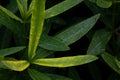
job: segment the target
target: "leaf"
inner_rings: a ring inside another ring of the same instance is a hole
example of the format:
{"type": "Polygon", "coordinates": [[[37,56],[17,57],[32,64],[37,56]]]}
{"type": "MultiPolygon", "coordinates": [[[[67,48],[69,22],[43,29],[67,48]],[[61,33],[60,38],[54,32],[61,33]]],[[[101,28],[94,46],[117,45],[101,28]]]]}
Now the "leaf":
{"type": "Polygon", "coordinates": [[[115,59],[115,61],[118,67],[120,68],[120,61],[117,59],[115,59]]]}
{"type": "Polygon", "coordinates": [[[73,80],[64,76],[53,74],[45,74],[48,75],[50,77],[51,77],[52,80],[73,80]]]}
{"type": "Polygon", "coordinates": [[[26,69],[30,64],[30,63],[25,60],[21,60],[17,61],[13,60],[15,61],[6,60],[2,60],[1,63],[10,69],[16,71],[22,71],[26,69]]]}
{"type": "Polygon", "coordinates": [[[111,32],[110,32],[106,30],[102,30],[104,29],[97,31],[95,32],[97,33],[95,33],[89,46],[87,52],[87,54],[97,55],[102,54],[100,53],[105,51],[105,48],[112,35],[111,32]]]}
{"type": "Polygon", "coordinates": [[[0,24],[3,25],[12,31],[16,34],[20,34],[21,32],[17,24],[11,19],[2,11],[0,9],[0,24]]]}
{"type": "Polygon", "coordinates": [[[109,0],[97,0],[96,2],[98,6],[102,7],[103,8],[109,8],[112,4],[112,0],[111,1],[109,0]]]}
{"type": "Polygon", "coordinates": [[[115,59],[115,57],[106,52],[103,54],[102,53],[102,57],[104,60],[108,65],[110,67],[115,71],[120,74],[120,69],[117,65],[115,59]]]}
{"type": "Polygon", "coordinates": [[[59,51],[65,51],[71,49],[69,47],[60,41],[55,39],[54,38],[47,35],[45,35],[41,36],[41,37],[39,46],[43,48],[48,50],[59,51]]]}
{"type": "Polygon", "coordinates": [[[28,7],[27,2],[29,0],[17,0],[17,3],[20,13],[23,19],[24,18],[26,17],[27,9],[27,5],[28,7]]]}
{"type": "Polygon", "coordinates": [[[35,56],[35,54],[39,41],[42,31],[44,20],[45,5],[45,0],[35,0],[33,1],[32,10],[32,14],[31,25],[30,29],[29,42],[28,52],[28,56],[30,60],[35,56]]]}
{"type": "Polygon", "coordinates": [[[69,28],[56,35],[55,37],[61,39],[61,41],[67,45],[69,45],[73,43],[78,40],[83,36],[94,26],[100,15],[101,14],[98,14],[92,17],[77,24],[72,26],[69,28]]]}
{"type": "Polygon", "coordinates": [[[51,77],[49,77],[45,74],[33,69],[28,69],[28,72],[30,76],[33,80],[53,80],[49,78],[51,77]]]}
{"type": "Polygon", "coordinates": [[[71,67],[69,68],[68,69],[68,73],[69,77],[73,80],[81,80],[80,76],[76,69],[72,67],[71,67]]]}
{"type": "Polygon", "coordinates": [[[0,5],[0,10],[1,10],[10,17],[16,20],[21,22],[22,24],[23,21],[13,13],[0,5]]]}
{"type": "Polygon", "coordinates": [[[81,56],[76,56],[66,57],[56,58],[52,58],[38,59],[33,61],[33,64],[35,64],[43,66],[56,67],[69,67],[73,66],[82,65],[93,61],[97,59],[97,57],[96,56],[88,55],[79,55],[81,56]]]}
{"type": "Polygon", "coordinates": [[[77,5],[83,1],[84,0],[63,0],[65,1],[61,2],[58,4],[50,8],[45,11],[45,18],[47,19],[55,16],[59,14],[64,12],[65,11],[66,11],[71,8],[77,5]]]}
{"type": "Polygon", "coordinates": [[[36,52],[36,56],[35,54],[34,61],[35,59],[44,58],[54,53],[52,52],[54,51],[50,51],[39,47],[38,48],[36,52]]]}
{"type": "Polygon", "coordinates": [[[0,56],[4,56],[2,57],[13,54],[22,50],[26,48],[24,47],[10,47],[12,48],[8,48],[0,50],[0,56]]]}

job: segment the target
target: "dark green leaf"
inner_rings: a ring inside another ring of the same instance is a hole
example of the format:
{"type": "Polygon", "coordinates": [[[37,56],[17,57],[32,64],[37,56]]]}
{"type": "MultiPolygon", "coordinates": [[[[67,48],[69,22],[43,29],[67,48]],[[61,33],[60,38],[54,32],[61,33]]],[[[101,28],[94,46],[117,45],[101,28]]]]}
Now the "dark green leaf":
{"type": "Polygon", "coordinates": [[[13,13],[0,5],[0,10],[1,10],[10,17],[21,22],[24,22],[22,20],[13,13]]]}
{"type": "Polygon", "coordinates": [[[65,51],[71,49],[69,47],[60,41],[56,39],[54,39],[54,38],[47,35],[42,35],[41,37],[39,46],[43,48],[48,50],[59,51],[65,51]]]}
{"type": "Polygon", "coordinates": [[[115,71],[120,74],[120,69],[116,63],[115,58],[116,60],[116,58],[108,53],[104,52],[106,53],[102,54],[102,57],[104,60],[109,66],[110,67],[115,71]]]}
{"type": "Polygon", "coordinates": [[[59,14],[64,12],[65,11],[66,11],[71,8],[82,2],[84,0],[64,0],[64,1],[46,10],[45,15],[46,20],[48,18],[49,18],[53,17],[59,14]]]}
{"type": "Polygon", "coordinates": [[[83,36],[94,26],[100,15],[101,14],[98,14],[92,17],[77,24],[72,26],[69,28],[56,35],[55,37],[61,39],[61,41],[67,45],[69,45],[73,43],[78,40],[83,36]]]}
{"type": "Polygon", "coordinates": [[[105,50],[105,48],[107,44],[110,39],[112,34],[111,33],[111,32],[104,30],[99,30],[98,32],[97,30],[93,37],[91,42],[87,51],[87,54],[98,55],[102,52],[106,51],[105,50]]]}
{"type": "Polygon", "coordinates": [[[52,80],[73,80],[64,76],[53,74],[46,74],[50,77],[51,77],[52,80]]]}
{"type": "Polygon", "coordinates": [[[10,47],[12,48],[8,48],[0,50],[0,56],[4,56],[2,57],[13,54],[22,50],[26,48],[24,47],[10,47]]]}
{"type": "Polygon", "coordinates": [[[53,80],[51,79],[45,74],[33,69],[28,69],[28,72],[30,76],[33,80],[53,80]]]}

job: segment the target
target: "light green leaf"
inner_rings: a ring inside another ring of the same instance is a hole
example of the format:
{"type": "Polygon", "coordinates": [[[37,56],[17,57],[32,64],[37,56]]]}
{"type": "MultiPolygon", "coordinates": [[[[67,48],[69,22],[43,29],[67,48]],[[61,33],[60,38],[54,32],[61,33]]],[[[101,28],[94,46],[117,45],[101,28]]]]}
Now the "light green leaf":
{"type": "Polygon", "coordinates": [[[30,76],[33,80],[53,80],[45,74],[33,69],[28,69],[28,72],[30,76]]]}
{"type": "Polygon", "coordinates": [[[2,57],[9,55],[16,53],[26,48],[24,47],[10,47],[12,48],[8,48],[0,50],[0,56],[4,56],[2,57]]]}
{"type": "Polygon", "coordinates": [[[72,26],[69,28],[56,35],[55,37],[61,39],[61,41],[67,45],[69,45],[73,43],[78,40],[83,36],[94,26],[98,19],[100,15],[101,14],[98,14],[92,17],[77,24],[72,26]]]}
{"type": "Polygon", "coordinates": [[[7,67],[12,70],[18,71],[22,71],[26,69],[30,64],[30,63],[25,60],[21,60],[17,61],[13,60],[15,61],[6,60],[2,60],[1,63],[7,67]]]}
{"type": "Polygon", "coordinates": [[[98,6],[102,7],[103,8],[109,8],[112,4],[112,0],[97,0],[96,2],[98,6]]]}
{"type": "Polygon", "coordinates": [[[93,61],[97,59],[97,57],[92,55],[79,55],[81,56],[76,56],[66,57],[56,58],[52,58],[38,59],[33,61],[33,64],[35,64],[43,66],[56,67],[69,67],[73,66],[82,65],[93,61]]]}
{"type": "Polygon", "coordinates": [[[110,67],[115,71],[120,74],[120,69],[116,63],[115,59],[117,59],[115,57],[106,52],[103,54],[102,53],[102,57],[104,60],[108,65],[110,67]]]}
{"type": "Polygon", "coordinates": [[[10,17],[18,21],[23,22],[22,20],[13,13],[0,5],[0,10],[1,10],[10,17]]]}
{"type": "Polygon", "coordinates": [[[39,41],[42,31],[44,20],[45,5],[45,0],[35,0],[33,1],[32,10],[32,14],[31,25],[30,30],[29,43],[28,52],[28,56],[30,60],[35,56],[35,54],[39,41]]]}
{"type": "Polygon", "coordinates": [[[110,34],[112,33],[106,30],[98,30],[100,31],[96,31],[96,33],[95,33],[89,46],[87,52],[87,54],[98,55],[102,52],[106,51],[105,50],[105,48],[107,44],[110,39],[112,34],[110,34]]]}
{"type": "Polygon", "coordinates": [[[54,38],[47,35],[42,35],[41,37],[39,46],[43,48],[48,50],[59,51],[65,51],[71,49],[69,47],[60,41],[56,39],[54,39],[54,38]]]}
{"type": "Polygon", "coordinates": [[[53,74],[45,74],[48,75],[50,77],[51,77],[52,80],[73,80],[64,76],[53,74]]]}
{"type": "Polygon", "coordinates": [[[120,70],[120,61],[117,59],[115,59],[115,61],[116,63],[120,70]]]}
{"type": "Polygon", "coordinates": [[[65,1],[61,2],[54,6],[46,10],[45,15],[46,20],[48,18],[49,18],[53,17],[59,14],[64,12],[65,11],[66,11],[71,8],[77,5],[83,1],[84,0],[63,0],[65,1]]]}

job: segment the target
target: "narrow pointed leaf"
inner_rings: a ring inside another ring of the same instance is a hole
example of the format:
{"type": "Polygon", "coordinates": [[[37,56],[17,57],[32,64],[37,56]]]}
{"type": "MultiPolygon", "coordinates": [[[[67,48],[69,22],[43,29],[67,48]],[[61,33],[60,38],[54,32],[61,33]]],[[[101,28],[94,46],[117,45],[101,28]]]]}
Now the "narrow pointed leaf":
{"type": "Polygon", "coordinates": [[[57,38],[61,39],[61,41],[67,45],[69,45],[73,43],[78,40],[83,36],[94,26],[98,19],[100,15],[101,14],[98,14],[92,17],[77,24],[72,26],[71,27],[67,29],[55,36],[57,38]]]}
{"type": "Polygon", "coordinates": [[[13,20],[9,18],[9,16],[4,13],[4,12],[0,10],[0,24],[5,26],[5,27],[9,29],[16,34],[20,34],[21,32],[18,26],[13,20]]]}
{"type": "Polygon", "coordinates": [[[22,20],[13,13],[0,5],[0,10],[1,10],[10,17],[18,21],[23,22],[22,20]]]}
{"type": "Polygon", "coordinates": [[[87,51],[87,54],[98,55],[102,52],[106,51],[105,50],[105,48],[107,44],[110,39],[112,34],[110,34],[112,33],[106,30],[99,30],[98,32],[97,30],[93,37],[91,42],[87,51]]]}
{"type": "Polygon", "coordinates": [[[43,48],[48,50],[59,51],[65,51],[71,49],[69,47],[60,41],[55,39],[52,37],[45,35],[41,36],[41,37],[39,46],[43,48]]]}
{"type": "Polygon", "coordinates": [[[45,0],[35,0],[33,1],[32,10],[32,15],[31,24],[30,31],[29,42],[28,55],[29,59],[32,59],[35,55],[35,54],[39,41],[42,31],[44,20],[45,5],[45,0]]]}
{"type": "Polygon", "coordinates": [[[45,15],[46,20],[48,18],[49,18],[53,17],[59,14],[64,12],[65,11],[66,11],[71,8],[82,2],[84,0],[64,0],[64,1],[46,10],[45,15]]]}
{"type": "Polygon", "coordinates": [[[33,69],[28,69],[28,72],[30,76],[32,79],[33,80],[53,80],[45,74],[40,72],[33,69]]]}
{"type": "Polygon", "coordinates": [[[0,50],[0,56],[4,56],[2,57],[9,55],[16,53],[26,48],[24,47],[10,47],[12,48],[8,48],[0,50]]]}
{"type": "Polygon", "coordinates": [[[27,1],[29,0],[17,0],[17,4],[21,15],[23,19],[26,15],[27,9],[27,1]]]}
{"type": "Polygon", "coordinates": [[[38,47],[38,49],[37,49],[35,57],[33,58],[34,60],[37,59],[44,58],[54,53],[55,52],[51,51],[38,47]]]}
{"type": "Polygon", "coordinates": [[[102,54],[102,57],[104,60],[108,65],[110,67],[115,71],[120,74],[120,69],[116,63],[115,58],[116,60],[116,58],[108,53],[104,52],[106,53],[102,54]]]}
{"type": "Polygon", "coordinates": [[[30,63],[25,60],[14,61],[6,60],[2,60],[1,63],[10,69],[16,71],[22,71],[26,69],[30,64],[30,63]]]}
{"type": "Polygon", "coordinates": [[[67,57],[55,58],[48,58],[42,59],[38,59],[32,62],[35,64],[43,66],[56,67],[69,67],[73,66],[82,65],[93,61],[97,59],[97,57],[96,56],[88,55],[82,55],[78,56],[67,57]]]}

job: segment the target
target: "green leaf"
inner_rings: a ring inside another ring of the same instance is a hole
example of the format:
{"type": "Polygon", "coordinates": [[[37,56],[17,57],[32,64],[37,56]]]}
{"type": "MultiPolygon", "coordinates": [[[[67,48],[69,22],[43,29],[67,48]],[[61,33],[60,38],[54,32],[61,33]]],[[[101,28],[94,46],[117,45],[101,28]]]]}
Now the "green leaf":
{"type": "Polygon", "coordinates": [[[2,11],[0,9],[0,24],[3,25],[12,31],[16,34],[20,34],[21,32],[18,26],[13,20],[8,17],[8,15],[7,15],[2,11]]]}
{"type": "Polygon", "coordinates": [[[1,10],[10,17],[18,21],[23,22],[22,20],[13,13],[0,5],[0,10],[1,10]]]}
{"type": "Polygon", "coordinates": [[[112,4],[112,0],[97,0],[96,2],[98,6],[102,7],[103,8],[109,8],[112,4]]]}
{"type": "Polygon", "coordinates": [[[44,58],[54,53],[52,52],[54,51],[50,51],[39,47],[38,48],[36,52],[36,56],[35,54],[34,60],[37,59],[44,58]]]}
{"type": "Polygon", "coordinates": [[[61,41],[67,45],[69,45],[73,43],[78,40],[83,36],[94,26],[100,15],[101,14],[98,14],[92,17],[77,24],[72,26],[69,28],[56,35],[55,37],[61,39],[61,41]]]}
{"type": "Polygon", "coordinates": [[[21,60],[17,61],[13,60],[15,61],[6,60],[2,60],[1,63],[10,69],[16,71],[22,71],[26,69],[30,64],[30,63],[25,60],[21,60]]]}
{"type": "Polygon", "coordinates": [[[72,67],[68,68],[68,76],[73,80],[81,80],[80,76],[76,69],[72,67]]]}
{"type": "Polygon", "coordinates": [[[13,54],[22,50],[26,48],[24,47],[10,47],[12,48],[8,48],[0,50],[0,56],[4,56],[2,57],[13,54]]]}
{"type": "Polygon", "coordinates": [[[81,56],[76,56],[66,57],[56,58],[52,58],[38,59],[33,61],[33,64],[35,64],[43,66],[56,67],[69,67],[73,66],[82,65],[93,61],[97,59],[97,57],[96,56],[88,55],[79,55],[81,56]]]}
{"type": "Polygon", "coordinates": [[[45,18],[47,19],[55,16],[59,14],[64,12],[65,11],[66,11],[71,8],[77,5],[83,1],[84,0],[63,0],[65,1],[61,2],[58,4],[50,8],[45,11],[45,18]]]}
{"type": "Polygon", "coordinates": [[[64,76],[53,74],[45,74],[48,75],[50,77],[51,77],[52,80],[73,80],[64,76]]]}
{"type": "Polygon", "coordinates": [[[32,14],[31,25],[30,30],[29,43],[28,52],[28,56],[30,60],[35,56],[35,54],[39,41],[42,31],[44,20],[45,5],[45,0],[35,0],[33,1],[32,10],[32,14]]]}
{"type": "Polygon", "coordinates": [[[117,59],[115,57],[106,52],[103,54],[102,53],[102,57],[104,60],[109,66],[110,67],[115,71],[120,74],[120,69],[116,63],[115,59],[117,59]]]}
{"type": "Polygon", "coordinates": [[[33,69],[28,69],[28,72],[30,76],[33,80],[53,80],[51,79],[45,74],[33,69]]]}
{"type": "Polygon", "coordinates": [[[118,67],[120,68],[120,61],[117,59],[115,59],[115,61],[118,67]]]}
{"type": "Polygon", "coordinates": [[[26,17],[27,9],[27,5],[28,7],[27,2],[29,0],[17,0],[17,3],[20,13],[23,19],[24,18],[26,17]]]}
{"type": "Polygon", "coordinates": [[[47,35],[42,35],[41,37],[39,46],[43,48],[48,50],[59,51],[65,51],[71,49],[69,47],[60,41],[56,39],[54,39],[54,38],[47,35]]]}
{"type": "Polygon", "coordinates": [[[87,52],[87,54],[97,55],[102,54],[100,53],[105,51],[105,48],[107,44],[110,39],[112,34],[110,34],[112,33],[106,30],[98,30],[100,31],[96,31],[96,33],[95,33],[89,46],[87,52]]]}

